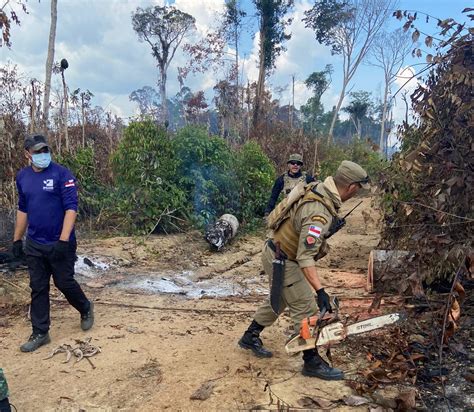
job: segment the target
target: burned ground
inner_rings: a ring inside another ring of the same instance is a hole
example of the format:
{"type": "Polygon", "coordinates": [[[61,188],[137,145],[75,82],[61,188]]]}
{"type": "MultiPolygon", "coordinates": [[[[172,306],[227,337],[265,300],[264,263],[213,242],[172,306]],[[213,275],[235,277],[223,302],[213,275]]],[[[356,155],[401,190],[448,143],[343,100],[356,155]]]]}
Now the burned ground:
{"type": "MultiPolygon", "coordinates": [[[[331,239],[332,252],[318,264],[323,281],[330,294],[338,296],[341,302],[341,314],[350,321],[402,309],[408,313],[410,321],[372,334],[353,337],[332,348],[333,364],[346,372],[346,382],[326,382],[301,376],[301,357],[288,357],[283,349],[285,341],[291,331],[289,318],[283,315],[275,325],[265,330],[262,337],[267,347],[275,353],[274,358],[259,360],[237,347],[237,341],[247,326],[255,309],[267,296],[267,280],[261,270],[260,258],[263,236],[249,235],[241,236],[219,253],[211,252],[199,232],[149,238],[145,240],[134,238],[80,239],[78,277],[88,294],[96,303],[96,324],[90,332],[81,332],[78,315],[52,287],[52,343],[31,354],[19,353],[18,345],[31,333],[27,316],[28,292],[26,272],[19,272],[14,277],[0,276],[3,294],[0,298],[0,346],[1,360],[11,391],[11,402],[21,411],[47,410],[125,411],[247,409],[313,409],[364,410],[376,406],[402,410],[415,406],[430,409],[443,408],[444,397],[439,385],[442,379],[453,408],[466,408],[473,401],[462,393],[471,389],[469,359],[472,352],[468,335],[469,318],[462,318],[461,328],[452,339],[451,348],[445,355],[445,373],[435,373],[440,364],[433,356],[430,317],[416,305],[396,296],[382,298],[380,307],[368,311],[375,297],[365,291],[368,253],[378,245],[377,211],[371,208],[369,198],[365,198],[363,206],[348,218],[348,226],[331,239]],[[58,345],[69,344],[88,338],[102,351],[88,360],[66,362],[64,353],[45,360],[58,345]]],[[[355,204],[355,200],[343,208],[348,209],[355,204]]]]}

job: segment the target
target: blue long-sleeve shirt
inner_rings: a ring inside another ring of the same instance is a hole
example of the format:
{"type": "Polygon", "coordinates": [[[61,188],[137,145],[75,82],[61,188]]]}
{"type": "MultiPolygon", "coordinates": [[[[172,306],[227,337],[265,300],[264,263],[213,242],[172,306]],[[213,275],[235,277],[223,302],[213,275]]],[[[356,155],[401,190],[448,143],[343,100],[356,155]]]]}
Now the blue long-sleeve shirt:
{"type": "MultiPolygon", "coordinates": [[[[68,169],[58,164],[51,162],[47,168],[39,172],[35,172],[31,166],[25,168],[19,171],[16,178],[16,183],[19,197],[18,204],[18,209],[27,214],[28,226],[27,237],[41,244],[51,244],[59,240],[62,230],[65,213],[68,210],[78,211],[78,200],[76,179],[68,169]]],[[[70,240],[75,239],[74,229],[71,234],[70,240]]]]}

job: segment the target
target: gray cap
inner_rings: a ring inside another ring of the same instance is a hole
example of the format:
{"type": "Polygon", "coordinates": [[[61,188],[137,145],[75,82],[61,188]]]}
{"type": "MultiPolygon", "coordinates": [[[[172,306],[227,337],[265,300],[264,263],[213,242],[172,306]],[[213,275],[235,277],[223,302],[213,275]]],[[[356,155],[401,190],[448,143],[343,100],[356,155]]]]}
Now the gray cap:
{"type": "Polygon", "coordinates": [[[303,156],[301,154],[293,153],[295,154],[291,154],[289,158],[287,163],[294,161],[298,162],[303,163],[303,156]]]}
{"type": "Polygon", "coordinates": [[[341,163],[336,172],[336,176],[341,176],[346,180],[351,183],[359,183],[365,190],[370,188],[369,182],[369,178],[366,171],[362,167],[356,163],[351,161],[345,160],[341,162],[341,163]]]}
{"type": "Polygon", "coordinates": [[[25,150],[31,150],[36,151],[49,146],[47,142],[46,137],[40,134],[33,134],[35,135],[30,135],[25,138],[24,145],[25,150]]]}

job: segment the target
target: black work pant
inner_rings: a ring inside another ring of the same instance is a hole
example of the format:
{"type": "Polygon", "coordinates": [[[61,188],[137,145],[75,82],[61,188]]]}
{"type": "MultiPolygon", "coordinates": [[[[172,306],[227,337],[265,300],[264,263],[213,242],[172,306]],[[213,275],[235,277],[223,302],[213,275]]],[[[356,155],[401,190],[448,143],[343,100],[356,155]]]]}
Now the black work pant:
{"type": "Polygon", "coordinates": [[[68,302],[78,311],[82,314],[87,312],[90,307],[90,302],[86,297],[80,286],[74,278],[74,268],[76,257],[76,242],[69,242],[69,250],[65,257],[61,260],[53,259],[51,255],[52,249],[52,245],[42,245],[27,238],[25,250],[26,258],[30,276],[31,298],[31,318],[33,333],[39,333],[43,334],[49,332],[50,322],[50,302],[49,298],[50,282],[50,277],[52,275],[55,286],[64,294],[68,302]]]}
{"type": "Polygon", "coordinates": [[[11,409],[8,398],[4,398],[6,399],[0,400],[0,412],[11,412],[11,409]]]}

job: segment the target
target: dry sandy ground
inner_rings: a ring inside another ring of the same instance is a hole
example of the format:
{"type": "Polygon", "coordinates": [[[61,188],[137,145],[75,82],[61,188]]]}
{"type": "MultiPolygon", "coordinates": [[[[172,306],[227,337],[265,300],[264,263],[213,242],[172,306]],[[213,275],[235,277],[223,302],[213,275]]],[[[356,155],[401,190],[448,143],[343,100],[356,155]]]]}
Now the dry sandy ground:
{"type": "MultiPolygon", "coordinates": [[[[116,259],[117,267],[100,278],[83,284],[85,291],[96,303],[96,324],[90,332],[81,332],[79,325],[79,315],[66,303],[52,302],[51,343],[30,354],[21,353],[18,347],[31,331],[24,305],[16,314],[11,311],[0,320],[0,366],[4,369],[11,391],[11,401],[19,411],[116,411],[199,410],[247,410],[253,408],[276,408],[277,397],[297,408],[305,396],[318,397],[330,401],[339,399],[353,392],[344,382],[325,382],[315,378],[305,378],[300,373],[302,362],[299,356],[289,358],[283,349],[290,323],[285,315],[273,326],[265,330],[262,337],[266,345],[276,355],[270,359],[256,359],[246,351],[239,349],[236,343],[250,321],[252,312],[266,297],[262,292],[268,283],[261,272],[260,253],[264,238],[256,236],[242,236],[220,253],[210,253],[198,232],[185,234],[153,237],[146,240],[127,238],[87,241],[80,241],[80,252],[89,256],[108,256],[116,259]],[[115,279],[161,270],[179,272],[192,269],[194,280],[210,279],[242,285],[249,291],[242,296],[192,299],[185,295],[151,294],[114,287],[115,279]],[[91,336],[93,344],[101,347],[101,353],[91,358],[93,366],[86,361],[63,363],[66,354],[59,354],[48,360],[44,360],[56,346],[91,336]],[[199,395],[206,400],[190,399],[199,388],[203,389],[199,395]],[[113,303],[127,304],[131,307],[118,306],[113,303]]],[[[362,206],[348,218],[348,225],[330,240],[332,251],[320,264],[320,274],[330,294],[338,295],[342,303],[341,312],[353,316],[366,314],[372,298],[364,291],[368,253],[378,244],[376,212],[370,209],[370,198],[365,198],[362,206]]],[[[357,359],[345,352],[343,343],[333,350],[334,364],[353,376],[357,367],[357,359]]],[[[7,285],[7,295],[2,297],[4,310],[13,299],[28,302],[27,294],[7,285]]],[[[18,284],[26,288],[26,274],[21,274],[18,284]]],[[[344,206],[345,211],[355,204],[355,199],[344,206]]],[[[338,410],[358,409],[339,405],[338,410]]],[[[54,287],[51,294],[61,300],[54,287]]]]}

